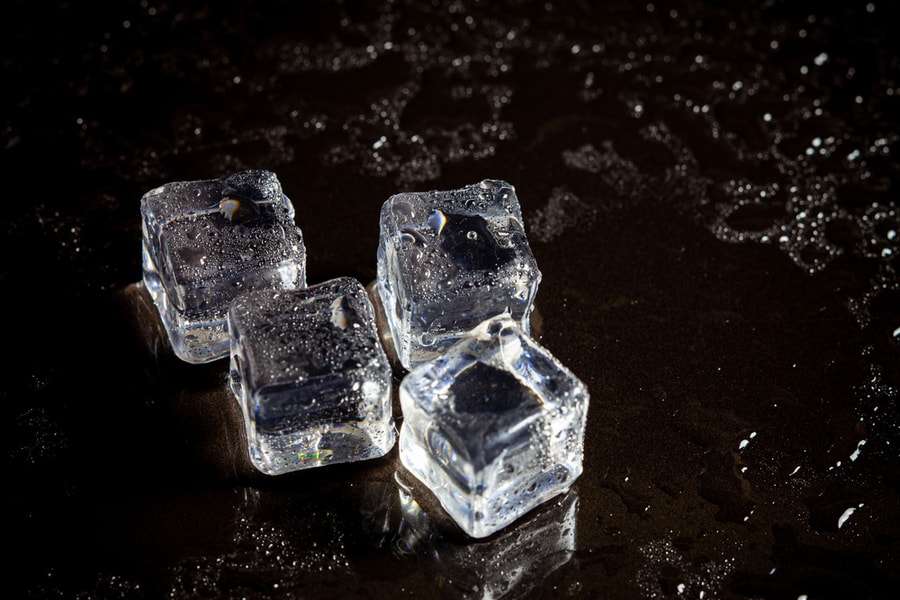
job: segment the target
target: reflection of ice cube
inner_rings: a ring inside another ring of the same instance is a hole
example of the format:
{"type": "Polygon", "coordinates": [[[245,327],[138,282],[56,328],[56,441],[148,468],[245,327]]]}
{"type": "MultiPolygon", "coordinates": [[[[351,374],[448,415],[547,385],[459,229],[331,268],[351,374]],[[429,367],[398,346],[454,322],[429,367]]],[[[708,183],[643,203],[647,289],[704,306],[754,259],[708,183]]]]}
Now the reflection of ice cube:
{"type": "Polygon", "coordinates": [[[399,490],[402,519],[395,547],[404,552],[414,552],[427,557],[431,570],[440,583],[440,587],[448,591],[452,597],[487,599],[526,597],[542,585],[548,576],[568,562],[574,554],[576,543],[576,528],[579,502],[577,492],[573,489],[556,501],[543,506],[530,518],[487,540],[463,543],[444,537],[418,504],[411,490],[401,484],[399,490]]]}
{"type": "MultiPolygon", "coordinates": [[[[362,575],[372,562],[372,549],[384,545],[393,525],[385,517],[396,503],[396,488],[386,481],[358,480],[344,482],[330,481],[328,485],[245,487],[241,497],[230,487],[219,487],[203,493],[202,500],[213,500],[212,506],[202,501],[184,503],[189,513],[182,519],[165,519],[163,535],[190,521],[194,539],[215,539],[215,544],[205,544],[200,552],[185,553],[185,558],[172,565],[166,576],[168,598],[255,598],[285,600],[323,597],[322,591],[335,598],[360,596],[361,582],[372,580],[362,575]],[[367,519],[375,514],[378,522],[372,531],[367,519]]],[[[115,597],[141,596],[133,593],[117,593],[115,597]]],[[[95,594],[91,596],[105,598],[111,594],[95,594]]]]}
{"type": "Polygon", "coordinates": [[[243,171],[221,179],[169,183],[148,192],[141,199],[143,250],[143,280],[155,303],[176,355],[190,363],[205,363],[228,355],[226,316],[228,305],[240,293],[261,288],[294,289],[305,285],[306,257],[302,234],[294,222],[294,209],[275,175],[267,171],[243,171]]]}
{"type": "Polygon", "coordinates": [[[501,315],[481,324],[441,356],[412,370],[400,384],[400,400],[404,418],[400,439],[400,457],[403,465],[427,486],[464,531],[475,538],[490,535],[553,496],[566,492],[582,471],[583,443],[589,397],[585,385],[519,328],[515,322],[501,315]]]}
{"type": "Polygon", "coordinates": [[[391,370],[376,331],[372,304],[360,283],[351,277],[342,277],[302,289],[290,291],[260,290],[241,295],[234,302],[228,314],[228,327],[231,338],[230,386],[240,403],[244,417],[251,462],[261,472],[273,475],[327,464],[362,460],[382,456],[390,450],[396,440],[391,411],[391,370]]]}
{"type": "Polygon", "coordinates": [[[486,180],[457,190],[398,194],[390,197],[382,206],[377,261],[377,286],[401,363],[408,369],[438,355],[464,333],[486,319],[506,312],[528,332],[530,315],[541,276],[525,235],[520,208],[514,188],[504,181],[486,180]]]}

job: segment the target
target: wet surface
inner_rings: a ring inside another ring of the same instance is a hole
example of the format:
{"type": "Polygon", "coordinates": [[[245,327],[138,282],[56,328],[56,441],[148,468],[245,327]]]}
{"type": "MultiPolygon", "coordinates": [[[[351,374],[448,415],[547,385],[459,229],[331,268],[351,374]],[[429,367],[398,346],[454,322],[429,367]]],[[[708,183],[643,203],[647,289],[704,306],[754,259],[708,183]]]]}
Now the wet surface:
{"type": "Polygon", "coordinates": [[[887,2],[850,2],[829,9],[812,2],[629,3],[321,2],[179,4],[144,0],[44,7],[17,1],[3,25],[2,166],[7,189],[0,235],[7,347],[2,390],[12,576],[2,584],[12,597],[392,597],[429,594],[449,597],[882,598],[900,583],[900,472],[898,468],[900,364],[900,217],[897,213],[900,85],[896,8],[887,2]],[[293,202],[307,244],[310,283],[348,274],[368,285],[374,278],[379,206],[396,191],[455,188],[490,177],[515,184],[532,248],[543,274],[534,322],[538,339],[588,385],[591,395],[583,474],[570,493],[485,541],[468,541],[400,465],[395,450],[383,459],[266,479],[246,462],[236,404],[224,386],[225,362],[190,366],[173,358],[141,286],[139,196],[168,181],[219,177],[244,167],[273,169],[293,202]]]}

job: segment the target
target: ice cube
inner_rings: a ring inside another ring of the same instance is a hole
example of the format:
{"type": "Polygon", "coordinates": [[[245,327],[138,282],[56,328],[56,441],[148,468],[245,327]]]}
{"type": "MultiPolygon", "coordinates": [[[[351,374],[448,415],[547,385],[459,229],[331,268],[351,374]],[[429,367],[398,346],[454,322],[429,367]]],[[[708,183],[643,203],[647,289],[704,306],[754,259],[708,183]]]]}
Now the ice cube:
{"type": "Polygon", "coordinates": [[[261,170],[236,172],[222,179],[172,182],[147,192],[141,199],[143,281],[155,303],[175,354],[189,363],[204,363],[227,356],[229,350],[226,320],[228,305],[240,293],[261,288],[292,289],[306,286],[306,253],[301,231],[294,222],[294,208],[274,173],[261,170]]]}
{"type": "Polygon", "coordinates": [[[526,238],[519,204],[514,187],[504,181],[486,180],[457,190],[393,194],[381,207],[380,238],[377,256],[377,287],[400,361],[407,370],[436,356],[485,319],[505,313],[518,322],[525,332],[529,332],[529,320],[541,275],[526,238]]]}
{"type": "Polygon", "coordinates": [[[586,386],[545,349],[524,333],[518,324],[504,315],[486,320],[439,357],[418,366],[405,376],[400,386],[400,399],[404,420],[401,428],[399,453],[402,464],[433,492],[449,515],[471,537],[485,537],[502,528],[550,498],[567,491],[582,471],[583,444],[589,396],[586,386]]]}
{"type": "Polygon", "coordinates": [[[231,340],[229,384],[242,409],[251,462],[261,472],[272,475],[335,463],[364,460],[385,455],[395,444],[395,431],[391,411],[391,369],[375,328],[373,307],[362,285],[353,277],[341,277],[301,289],[288,291],[258,290],[237,296],[228,313],[228,329],[231,340]]]}

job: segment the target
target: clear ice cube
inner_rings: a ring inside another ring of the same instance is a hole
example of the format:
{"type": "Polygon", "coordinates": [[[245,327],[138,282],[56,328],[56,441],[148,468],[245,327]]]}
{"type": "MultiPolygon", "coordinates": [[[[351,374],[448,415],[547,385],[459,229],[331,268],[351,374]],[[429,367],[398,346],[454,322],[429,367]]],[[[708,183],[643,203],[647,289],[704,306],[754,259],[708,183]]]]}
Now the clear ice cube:
{"type": "Polygon", "coordinates": [[[583,444],[589,396],[586,386],[545,349],[524,333],[516,322],[502,315],[485,321],[440,356],[413,369],[400,384],[400,401],[404,419],[400,434],[399,451],[401,463],[433,492],[449,515],[471,537],[485,537],[501,529],[545,501],[567,491],[582,471],[583,444]]]}
{"type": "Polygon", "coordinates": [[[222,179],[172,182],[147,192],[141,199],[143,282],[153,299],[175,354],[189,363],[204,363],[228,356],[229,347],[226,319],[229,304],[239,293],[262,288],[293,289],[306,286],[306,252],[301,231],[294,222],[294,208],[273,172],[259,170],[238,172],[222,179]]]}
{"type": "Polygon", "coordinates": [[[259,290],[243,294],[235,299],[228,313],[228,329],[231,340],[229,384],[242,409],[251,463],[261,472],[272,475],[335,463],[364,460],[385,455],[395,444],[395,431],[391,411],[392,372],[375,327],[373,306],[361,284],[352,277],[341,277],[302,289],[287,291],[259,290]]]}
{"type": "Polygon", "coordinates": [[[382,206],[380,220],[380,238],[377,255],[377,287],[400,361],[407,370],[437,356],[465,333],[487,318],[506,313],[528,333],[530,316],[541,276],[525,234],[520,206],[513,186],[501,180],[486,180],[457,190],[393,194],[382,206]]]}

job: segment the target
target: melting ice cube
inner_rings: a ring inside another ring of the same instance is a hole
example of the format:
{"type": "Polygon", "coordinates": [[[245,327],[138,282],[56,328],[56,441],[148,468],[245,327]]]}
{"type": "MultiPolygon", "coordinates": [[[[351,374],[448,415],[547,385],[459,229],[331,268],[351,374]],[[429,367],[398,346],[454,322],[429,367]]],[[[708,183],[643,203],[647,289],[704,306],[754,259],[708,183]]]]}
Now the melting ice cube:
{"type": "Polygon", "coordinates": [[[148,192],[141,198],[143,281],[155,303],[176,355],[189,363],[203,363],[228,356],[226,313],[230,303],[239,293],[262,288],[293,289],[305,286],[306,253],[301,230],[294,224],[294,208],[273,172],[257,170],[240,172],[221,179],[171,182],[148,192]]]}
{"type": "Polygon", "coordinates": [[[391,411],[391,370],[376,330],[373,307],[362,285],[354,278],[342,277],[302,289],[290,291],[258,290],[237,297],[228,312],[228,328],[231,339],[230,386],[242,408],[251,462],[261,472],[272,475],[329,464],[362,460],[383,456],[394,446],[395,434],[391,411]]]}
{"type": "Polygon", "coordinates": [[[568,490],[582,471],[583,443],[589,395],[585,385],[548,352],[523,332],[518,323],[502,315],[483,322],[439,357],[419,365],[404,377],[399,390],[404,419],[400,435],[400,457],[402,464],[434,493],[444,508],[468,535],[483,538],[502,528],[545,501],[568,490]]]}
{"type": "Polygon", "coordinates": [[[503,181],[487,180],[457,190],[402,193],[390,197],[381,208],[380,239],[377,256],[377,286],[400,361],[407,370],[436,356],[485,319],[505,313],[518,322],[525,332],[529,332],[529,320],[541,276],[525,235],[520,206],[513,186],[503,181]]]}

